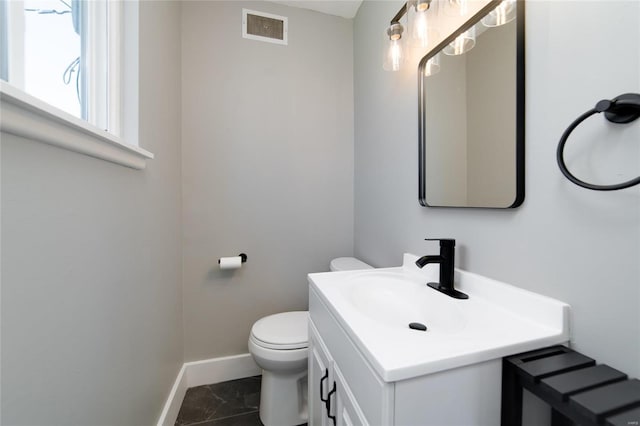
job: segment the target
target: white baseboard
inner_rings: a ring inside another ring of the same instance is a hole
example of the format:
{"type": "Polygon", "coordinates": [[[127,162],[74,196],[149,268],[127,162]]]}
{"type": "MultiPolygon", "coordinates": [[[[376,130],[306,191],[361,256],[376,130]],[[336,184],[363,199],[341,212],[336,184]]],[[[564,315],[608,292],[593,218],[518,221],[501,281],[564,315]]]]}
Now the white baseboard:
{"type": "Polygon", "coordinates": [[[188,387],[198,386],[253,376],[261,374],[261,370],[255,362],[250,353],[186,363],[185,363],[188,387]]]}
{"type": "Polygon", "coordinates": [[[188,388],[198,386],[254,376],[261,374],[261,370],[252,358],[251,353],[237,355],[185,363],[181,369],[178,375],[163,409],[162,413],[158,421],[157,426],[173,426],[176,420],[185,395],[188,388]]]}
{"type": "Polygon", "coordinates": [[[177,418],[184,397],[188,388],[186,370],[186,364],[183,364],[169,395],[157,424],[157,426],[173,426],[177,418]]]}

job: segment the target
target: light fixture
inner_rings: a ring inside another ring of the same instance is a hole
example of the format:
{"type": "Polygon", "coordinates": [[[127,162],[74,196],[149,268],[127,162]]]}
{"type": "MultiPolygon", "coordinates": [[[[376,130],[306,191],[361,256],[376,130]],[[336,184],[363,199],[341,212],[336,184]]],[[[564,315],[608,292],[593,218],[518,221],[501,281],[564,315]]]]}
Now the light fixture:
{"type": "Polygon", "coordinates": [[[481,21],[485,26],[490,27],[495,27],[503,25],[514,20],[516,16],[516,0],[503,0],[496,8],[483,17],[481,21]]]}
{"type": "Polygon", "coordinates": [[[469,0],[444,0],[446,3],[446,10],[448,15],[456,16],[462,16],[467,15],[469,7],[469,0]]]}
{"type": "Polygon", "coordinates": [[[410,35],[411,43],[415,46],[422,48],[426,48],[431,40],[438,36],[438,32],[435,28],[434,21],[436,17],[438,5],[438,1],[433,0],[410,0],[407,4],[408,26],[408,31],[410,35]]]}
{"type": "Polygon", "coordinates": [[[400,70],[404,59],[402,41],[402,35],[404,31],[404,27],[397,21],[392,21],[385,33],[388,40],[383,68],[388,71],[396,71],[400,70]]]}
{"type": "Polygon", "coordinates": [[[450,43],[443,49],[443,53],[450,55],[460,55],[465,53],[472,49],[475,46],[476,34],[475,26],[462,33],[458,36],[450,43]]]}
{"type": "Polygon", "coordinates": [[[431,76],[439,72],[440,70],[440,54],[438,51],[438,53],[429,59],[426,63],[424,67],[424,76],[426,77],[431,76]]]}

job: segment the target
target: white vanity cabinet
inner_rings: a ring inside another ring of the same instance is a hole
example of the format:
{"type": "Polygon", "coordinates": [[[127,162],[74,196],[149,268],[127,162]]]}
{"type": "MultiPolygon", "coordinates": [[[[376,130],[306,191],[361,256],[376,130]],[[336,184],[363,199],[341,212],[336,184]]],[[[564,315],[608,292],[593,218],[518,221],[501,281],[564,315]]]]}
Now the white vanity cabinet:
{"type": "Polygon", "coordinates": [[[315,327],[311,323],[310,328],[309,351],[309,424],[315,426],[362,426],[368,424],[347,384],[345,379],[337,364],[333,361],[315,327]]]}
{"type": "Polygon", "coordinates": [[[312,287],[310,291],[309,360],[308,392],[309,426],[337,426],[360,425],[383,426],[402,425],[440,426],[449,425],[467,426],[499,424],[501,373],[501,358],[475,365],[393,382],[385,382],[375,371],[312,287]]]}
{"type": "Polygon", "coordinates": [[[335,413],[330,413],[335,415],[336,419],[335,424],[341,426],[363,426],[368,424],[345,380],[337,365],[334,364],[333,368],[335,383],[335,413]]]}
{"type": "Polygon", "coordinates": [[[333,382],[333,372],[331,368],[331,359],[329,354],[313,325],[310,322],[309,328],[308,383],[309,388],[308,393],[309,424],[317,426],[331,426],[332,424],[328,416],[327,409],[327,398],[329,390],[328,385],[333,382]]]}
{"type": "Polygon", "coordinates": [[[371,368],[332,316],[312,289],[310,299],[308,402],[309,400],[309,422],[310,426],[388,425],[393,424],[392,408],[393,386],[382,381],[371,368]]]}
{"type": "Polygon", "coordinates": [[[402,267],[309,274],[309,395],[310,425],[315,426],[368,425],[377,426],[480,426],[500,424],[502,357],[567,342],[569,334],[569,306],[565,303],[465,271],[455,270],[455,281],[458,288],[470,296],[465,300],[453,299],[424,285],[439,280],[438,268],[418,268],[415,255],[405,253],[402,267]],[[428,326],[427,331],[416,330],[409,326],[414,321],[428,326]]]}

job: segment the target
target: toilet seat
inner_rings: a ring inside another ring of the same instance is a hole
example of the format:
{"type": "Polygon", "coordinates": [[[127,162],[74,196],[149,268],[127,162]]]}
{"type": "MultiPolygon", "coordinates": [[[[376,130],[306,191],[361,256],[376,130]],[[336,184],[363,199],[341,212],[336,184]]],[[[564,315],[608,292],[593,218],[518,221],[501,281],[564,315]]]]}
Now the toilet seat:
{"type": "Polygon", "coordinates": [[[308,348],[308,311],[294,311],[275,314],[263,318],[255,322],[251,330],[250,338],[255,344],[265,348],[277,350],[290,350],[308,348]]]}

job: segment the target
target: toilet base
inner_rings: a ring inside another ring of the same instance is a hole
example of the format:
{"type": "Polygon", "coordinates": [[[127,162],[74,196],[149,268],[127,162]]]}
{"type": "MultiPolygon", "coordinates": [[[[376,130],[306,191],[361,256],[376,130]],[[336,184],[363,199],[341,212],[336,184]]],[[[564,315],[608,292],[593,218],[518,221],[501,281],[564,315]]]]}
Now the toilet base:
{"type": "Polygon", "coordinates": [[[280,373],[276,374],[263,370],[262,375],[262,379],[259,414],[260,419],[265,426],[294,426],[306,423],[308,421],[307,398],[307,370],[305,370],[289,374],[284,374],[280,373]]]}

